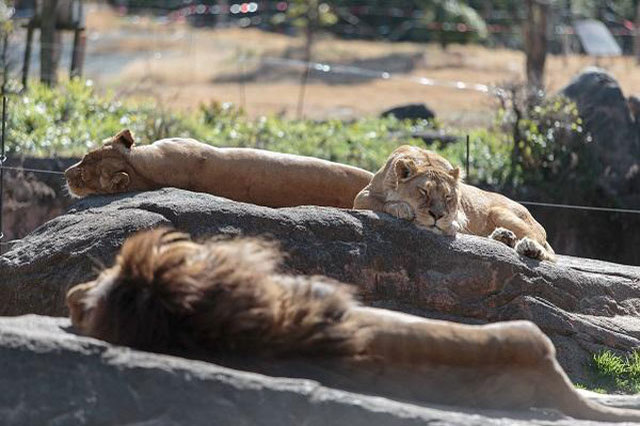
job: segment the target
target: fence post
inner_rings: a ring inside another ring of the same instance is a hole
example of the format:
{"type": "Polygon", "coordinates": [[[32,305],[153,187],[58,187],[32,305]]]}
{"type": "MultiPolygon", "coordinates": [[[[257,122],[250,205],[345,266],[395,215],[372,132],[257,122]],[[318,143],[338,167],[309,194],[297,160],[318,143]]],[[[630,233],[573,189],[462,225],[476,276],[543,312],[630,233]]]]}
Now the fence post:
{"type": "Polygon", "coordinates": [[[0,147],[0,241],[4,238],[3,229],[3,191],[4,173],[4,169],[3,165],[6,160],[5,151],[6,118],[7,98],[3,90],[2,95],[2,111],[1,124],[0,147]]]}
{"type": "Polygon", "coordinates": [[[7,62],[8,40],[9,35],[8,32],[4,32],[3,37],[3,42],[1,54],[2,66],[2,82],[0,88],[0,93],[2,100],[0,146],[0,243],[4,237],[3,230],[3,200],[4,168],[4,162],[6,161],[5,150],[6,117],[7,100],[6,93],[6,86],[8,79],[8,66],[7,62]]]}
{"type": "Polygon", "coordinates": [[[468,133],[466,136],[466,169],[465,176],[467,180],[469,179],[470,159],[470,137],[468,133]]]}

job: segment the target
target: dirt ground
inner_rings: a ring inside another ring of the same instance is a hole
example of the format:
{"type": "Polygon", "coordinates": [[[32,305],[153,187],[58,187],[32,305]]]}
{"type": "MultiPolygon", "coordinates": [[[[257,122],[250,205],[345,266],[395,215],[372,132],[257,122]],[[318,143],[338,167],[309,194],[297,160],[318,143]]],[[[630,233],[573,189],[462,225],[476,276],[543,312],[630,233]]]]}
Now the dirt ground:
{"type": "MultiPolygon", "coordinates": [[[[303,39],[254,29],[228,29],[194,28],[184,23],[163,21],[146,17],[119,17],[107,7],[90,6],[88,14],[88,41],[87,64],[96,63],[93,71],[87,73],[100,87],[111,88],[124,96],[156,98],[163,107],[187,109],[212,101],[231,102],[242,105],[250,115],[277,114],[295,116],[300,88],[301,67],[265,64],[265,58],[301,59],[303,39]]],[[[352,66],[364,69],[390,72],[390,78],[386,79],[331,72],[312,72],[310,82],[305,94],[304,115],[311,118],[346,118],[376,114],[395,105],[413,102],[426,102],[445,123],[461,127],[484,125],[490,121],[497,102],[492,96],[475,91],[454,89],[445,85],[456,81],[494,85],[523,80],[524,73],[524,55],[517,51],[465,45],[453,45],[444,50],[440,46],[429,44],[342,40],[324,36],[314,46],[314,59],[319,62],[352,66]],[[426,86],[414,81],[422,78],[437,80],[446,86],[426,86]]],[[[640,74],[633,60],[625,57],[598,60],[581,55],[550,56],[547,63],[546,84],[550,92],[558,90],[584,67],[596,64],[609,70],[619,81],[626,94],[640,92],[640,74]]]]}

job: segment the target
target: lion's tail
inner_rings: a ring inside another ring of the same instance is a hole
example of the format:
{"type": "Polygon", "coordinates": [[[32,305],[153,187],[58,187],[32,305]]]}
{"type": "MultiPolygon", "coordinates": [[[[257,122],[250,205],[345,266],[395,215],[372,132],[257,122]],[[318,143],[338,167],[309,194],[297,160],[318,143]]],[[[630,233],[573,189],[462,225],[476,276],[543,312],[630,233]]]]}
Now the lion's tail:
{"type": "Polygon", "coordinates": [[[560,374],[546,376],[557,383],[544,390],[545,396],[549,403],[546,405],[558,407],[563,412],[574,418],[588,420],[608,422],[640,422],[640,410],[626,409],[606,406],[595,401],[590,400],[581,394],[574,387],[564,372],[560,374]]]}

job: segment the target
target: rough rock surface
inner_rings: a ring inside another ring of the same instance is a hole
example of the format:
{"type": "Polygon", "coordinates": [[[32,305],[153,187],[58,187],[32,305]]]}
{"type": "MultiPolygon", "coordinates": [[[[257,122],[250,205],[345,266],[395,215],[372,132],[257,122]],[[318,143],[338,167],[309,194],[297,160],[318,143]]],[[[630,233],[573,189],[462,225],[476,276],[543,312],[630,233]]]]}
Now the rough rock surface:
{"type": "MultiPolygon", "coordinates": [[[[414,405],[377,396],[357,394],[330,388],[310,380],[272,377],[230,369],[209,363],[137,351],[73,334],[68,319],[29,315],[15,318],[0,318],[0,365],[4,366],[0,379],[0,416],[3,425],[132,425],[325,425],[329,424],[358,425],[418,425],[422,424],[449,425],[592,425],[596,423],[576,421],[551,410],[534,410],[517,412],[470,410],[458,407],[414,405]]],[[[640,398],[627,397],[623,398],[591,396],[611,405],[640,408],[640,398]]]]}
{"type": "MultiPolygon", "coordinates": [[[[72,200],[65,196],[65,179],[61,174],[27,172],[12,170],[4,170],[4,187],[2,208],[4,237],[3,242],[18,238],[21,238],[45,222],[63,213],[70,205],[72,200]]],[[[50,159],[25,158],[27,159],[8,159],[6,165],[10,167],[35,169],[49,171],[62,172],[77,160],[64,158],[50,159]]],[[[0,247],[1,253],[4,247],[0,247]]]]}
{"type": "Polygon", "coordinates": [[[414,104],[408,104],[394,107],[383,112],[380,116],[384,117],[393,116],[399,120],[403,120],[407,119],[412,120],[427,120],[435,118],[435,113],[425,103],[416,103],[414,104]]]}
{"type": "Polygon", "coordinates": [[[274,209],[234,202],[210,195],[174,189],[165,189],[153,192],[89,198],[79,201],[67,214],[54,219],[21,240],[0,259],[0,315],[19,315],[29,313],[58,316],[65,315],[64,294],[70,286],[93,278],[100,264],[110,265],[123,240],[135,231],[160,225],[172,225],[197,237],[216,235],[268,235],[278,240],[290,255],[285,266],[292,271],[308,274],[322,274],[359,286],[364,303],[431,317],[476,323],[525,318],[536,323],[555,343],[559,361],[574,380],[586,380],[584,365],[590,355],[604,349],[627,351],[640,346],[640,268],[560,256],[558,264],[542,263],[519,256],[506,246],[485,238],[463,235],[453,238],[436,235],[384,214],[313,207],[274,209]]]}
{"type": "Polygon", "coordinates": [[[640,200],[634,196],[640,183],[640,163],[637,158],[640,153],[640,135],[627,101],[617,81],[603,69],[588,66],[565,87],[560,92],[577,103],[580,115],[583,119],[585,127],[592,135],[598,155],[607,169],[603,181],[611,194],[620,197],[632,196],[625,204],[629,206],[637,205],[640,200]]]}

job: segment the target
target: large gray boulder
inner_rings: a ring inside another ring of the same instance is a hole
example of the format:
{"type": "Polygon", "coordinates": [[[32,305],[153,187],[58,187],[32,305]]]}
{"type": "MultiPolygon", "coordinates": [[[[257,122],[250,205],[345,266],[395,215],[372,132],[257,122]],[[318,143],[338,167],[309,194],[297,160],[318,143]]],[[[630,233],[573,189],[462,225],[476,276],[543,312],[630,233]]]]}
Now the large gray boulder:
{"type": "MultiPolygon", "coordinates": [[[[77,160],[66,158],[45,159],[31,158],[11,158],[4,164],[17,170],[4,170],[4,190],[2,194],[2,230],[4,234],[3,242],[13,239],[21,238],[45,222],[61,214],[71,205],[72,201],[66,194],[66,182],[63,176],[54,172],[61,173],[77,160]],[[36,173],[29,171],[34,169],[48,171],[45,173],[36,173]]],[[[4,248],[0,246],[0,254],[4,248]]]]}
{"type": "Polygon", "coordinates": [[[629,106],[628,102],[615,78],[605,70],[594,67],[587,67],[579,74],[564,88],[559,92],[576,102],[580,115],[584,121],[585,129],[590,132],[595,143],[593,147],[602,161],[604,171],[601,182],[611,195],[618,197],[633,196],[629,202],[638,201],[633,195],[637,194],[637,186],[640,182],[640,135],[629,106]]]}
{"type": "Polygon", "coordinates": [[[20,241],[0,259],[0,315],[18,315],[32,313],[56,316],[65,315],[64,294],[70,286],[94,278],[101,265],[110,265],[125,238],[138,230],[161,225],[170,225],[199,237],[215,235],[265,235],[278,240],[289,255],[284,266],[290,271],[307,274],[322,274],[358,286],[364,303],[425,316],[474,323],[527,319],[536,323],[555,343],[560,363],[574,380],[588,380],[585,365],[591,355],[602,350],[629,351],[640,346],[640,268],[560,256],[558,264],[539,262],[519,256],[506,246],[486,238],[463,235],[454,238],[436,235],[384,214],[308,206],[295,208],[273,209],[231,201],[210,195],[174,189],[165,189],[153,192],[88,198],[80,201],[66,214],[47,223],[20,241]]]}
{"type": "MultiPolygon", "coordinates": [[[[25,425],[221,425],[363,425],[417,425],[426,424],[449,425],[592,425],[596,423],[576,421],[551,410],[534,410],[518,412],[470,410],[463,408],[431,405],[419,406],[370,395],[357,394],[327,387],[310,380],[273,377],[230,369],[209,363],[138,351],[71,334],[68,319],[29,315],[15,318],[0,318],[0,364],[3,368],[0,380],[0,417],[4,426],[25,425]]],[[[590,396],[612,406],[640,407],[640,398],[599,397],[590,396]]]]}

